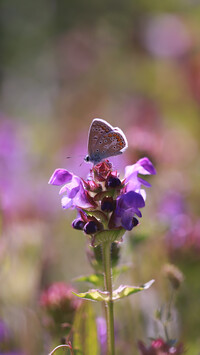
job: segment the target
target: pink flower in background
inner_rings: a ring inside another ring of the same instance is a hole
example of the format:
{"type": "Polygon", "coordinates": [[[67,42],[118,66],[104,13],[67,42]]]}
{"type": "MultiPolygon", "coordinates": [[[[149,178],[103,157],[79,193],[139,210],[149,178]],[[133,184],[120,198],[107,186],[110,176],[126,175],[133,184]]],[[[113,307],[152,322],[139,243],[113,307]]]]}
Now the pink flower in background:
{"type": "Polygon", "coordinates": [[[186,53],[190,49],[191,45],[191,40],[190,35],[184,23],[181,18],[173,14],[162,14],[150,17],[146,22],[143,29],[142,34],[142,40],[145,46],[149,51],[152,55],[162,58],[174,58],[179,57],[186,53]]]}
{"type": "Polygon", "coordinates": [[[138,342],[138,348],[140,352],[141,355],[180,355],[184,354],[184,349],[182,344],[174,345],[175,346],[170,345],[161,338],[157,338],[159,339],[152,340],[151,345],[148,347],[141,341],[138,342]]]}
{"type": "Polygon", "coordinates": [[[50,325],[50,327],[54,328],[54,326],[59,325],[58,332],[63,322],[71,324],[72,323],[75,312],[80,305],[82,301],[76,297],[72,292],[77,292],[71,285],[64,282],[55,282],[42,292],[40,298],[40,304],[42,309],[48,316],[48,321],[45,320],[47,326],[50,325]]]}

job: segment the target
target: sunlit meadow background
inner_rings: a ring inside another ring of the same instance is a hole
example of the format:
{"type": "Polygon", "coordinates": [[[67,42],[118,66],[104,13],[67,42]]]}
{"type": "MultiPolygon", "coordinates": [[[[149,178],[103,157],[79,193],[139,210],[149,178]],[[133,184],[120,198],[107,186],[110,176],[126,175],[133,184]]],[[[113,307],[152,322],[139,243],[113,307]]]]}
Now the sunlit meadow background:
{"type": "MultiPolygon", "coordinates": [[[[80,291],[86,291],[89,285],[72,282],[75,277],[93,272],[85,254],[86,238],[83,233],[71,229],[71,222],[75,217],[75,212],[62,210],[57,188],[47,184],[55,168],[65,168],[83,177],[87,176],[90,165],[84,163],[80,166],[87,151],[87,137],[89,125],[94,117],[99,117],[122,129],[127,136],[129,147],[122,157],[110,159],[123,178],[124,167],[134,163],[143,156],[148,156],[157,169],[157,175],[148,179],[153,186],[147,191],[147,200],[140,226],[126,234],[121,245],[121,264],[130,264],[130,269],[117,280],[115,286],[125,283],[139,285],[154,278],[156,282],[147,292],[131,296],[116,303],[115,312],[117,354],[138,354],[137,342],[140,338],[147,344],[149,338],[162,334],[154,318],[155,310],[163,305],[168,298],[169,286],[163,275],[162,269],[166,263],[174,263],[183,273],[185,279],[177,296],[175,314],[171,329],[171,337],[183,341],[188,355],[197,355],[200,351],[200,165],[199,149],[200,129],[200,6],[197,0],[172,1],[128,1],[63,1],[22,1],[2,0],[0,6],[0,320],[0,353],[15,351],[26,355],[47,354],[55,343],[43,325],[39,301],[41,292],[52,283],[58,281],[70,282],[80,291]]],[[[101,308],[93,303],[96,316],[101,316],[101,308]]]]}

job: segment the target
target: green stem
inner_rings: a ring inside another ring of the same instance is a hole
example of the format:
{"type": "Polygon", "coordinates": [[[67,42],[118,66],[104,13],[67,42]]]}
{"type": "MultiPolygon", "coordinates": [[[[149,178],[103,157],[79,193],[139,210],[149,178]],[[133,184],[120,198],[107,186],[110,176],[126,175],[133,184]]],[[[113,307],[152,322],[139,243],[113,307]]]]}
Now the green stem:
{"type": "Polygon", "coordinates": [[[107,355],[114,355],[115,353],[115,349],[114,328],[114,315],[113,310],[112,289],[112,278],[111,257],[111,244],[110,242],[109,242],[102,243],[103,262],[104,266],[104,283],[105,291],[109,292],[110,298],[109,296],[109,301],[106,301],[105,304],[106,322],[107,324],[107,355]]]}

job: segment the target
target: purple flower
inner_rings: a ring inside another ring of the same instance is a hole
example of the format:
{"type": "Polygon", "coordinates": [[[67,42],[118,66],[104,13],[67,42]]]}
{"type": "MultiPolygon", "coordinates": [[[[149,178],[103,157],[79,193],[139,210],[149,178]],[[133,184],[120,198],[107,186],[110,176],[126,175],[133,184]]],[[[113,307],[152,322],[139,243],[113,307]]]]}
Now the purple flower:
{"type": "Polygon", "coordinates": [[[81,208],[89,208],[93,207],[92,203],[89,201],[89,197],[85,189],[84,188],[82,180],[77,176],[72,173],[71,173],[64,169],[56,169],[51,177],[49,181],[49,184],[56,185],[60,185],[66,184],[61,188],[59,193],[61,194],[65,193],[61,200],[62,206],[65,209],[78,207],[81,208]]]}
{"type": "Polygon", "coordinates": [[[141,190],[141,185],[148,187],[152,186],[148,182],[138,176],[138,174],[148,175],[151,174],[156,174],[156,171],[149,159],[145,157],[145,158],[141,159],[135,164],[125,167],[125,182],[126,186],[125,188],[125,192],[118,197],[116,203],[116,209],[113,215],[112,222],[117,226],[121,225],[125,229],[130,231],[135,226],[138,224],[138,220],[134,216],[143,217],[139,209],[145,206],[146,193],[142,188],[141,190]]]}
{"type": "MultiPolygon", "coordinates": [[[[112,170],[112,166],[110,162],[106,160],[96,165],[91,169],[89,177],[86,181],[64,169],[56,169],[49,181],[50,184],[57,185],[64,185],[60,190],[60,194],[64,194],[61,202],[64,209],[73,208],[77,208],[78,212],[78,217],[84,227],[84,232],[92,236],[94,241],[95,234],[100,230],[119,229],[131,230],[139,223],[136,217],[142,217],[140,209],[145,206],[145,200],[146,196],[145,192],[141,187],[143,185],[147,187],[151,186],[148,182],[139,177],[138,174],[147,175],[156,174],[155,169],[148,158],[143,158],[134,164],[125,168],[125,178],[121,181],[117,172],[112,170]]],[[[72,225],[76,229],[77,225],[74,221],[72,225]]]]}
{"type": "Polygon", "coordinates": [[[101,317],[99,317],[96,319],[97,325],[97,333],[99,341],[99,342],[101,345],[101,349],[103,354],[107,353],[106,352],[106,345],[107,333],[107,329],[106,322],[105,318],[101,317]]]}
{"type": "Polygon", "coordinates": [[[69,182],[72,180],[73,174],[64,169],[56,169],[51,177],[48,184],[57,185],[59,186],[69,182]]]}
{"type": "Polygon", "coordinates": [[[148,183],[148,182],[138,176],[138,174],[147,175],[155,175],[156,171],[153,165],[147,157],[140,159],[137,163],[126,167],[125,170],[125,180],[127,185],[126,190],[126,192],[130,191],[134,191],[138,192],[144,196],[144,199],[146,196],[143,189],[142,191],[141,189],[141,185],[148,187],[152,186],[148,183]]]}
{"type": "Polygon", "coordinates": [[[8,340],[8,339],[10,335],[9,329],[8,328],[4,321],[0,319],[0,343],[1,343],[8,340]]]}
{"type": "Polygon", "coordinates": [[[142,215],[139,209],[145,206],[145,202],[143,198],[140,194],[133,191],[129,191],[129,192],[123,194],[118,197],[116,203],[117,201],[116,209],[113,215],[113,218],[115,226],[117,227],[121,225],[123,228],[130,231],[135,226],[138,224],[137,219],[133,216],[136,215],[139,217],[143,216],[142,215]]]}

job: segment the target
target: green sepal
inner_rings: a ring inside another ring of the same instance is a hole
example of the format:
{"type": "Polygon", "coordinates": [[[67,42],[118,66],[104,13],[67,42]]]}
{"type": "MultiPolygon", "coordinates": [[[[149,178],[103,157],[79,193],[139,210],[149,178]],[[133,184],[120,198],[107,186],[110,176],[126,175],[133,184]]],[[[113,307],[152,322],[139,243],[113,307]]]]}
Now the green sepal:
{"type": "Polygon", "coordinates": [[[99,221],[103,223],[106,223],[108,220],[107,216],[103,212],[99,210],[93,211],[94,210],[88,211],[89,210],[84,210],[84,211],[88,216],[93,217],[94,217],[99,221]]]}
{"type": "Polygon", "coordinates": [[[109,189],[111,190],[102,191],[96,194],[94,198],[95,201],[99,201],[103,199],[105,197],[113,197],[115,192],[115,190],[113,189],[109,189]]]}
{"type": "Polygon", "coordinates": [[[103,274],[95,273],[97,274],[93,274],[79,277],[75,279],[74,280],[74,281],[81,282],[88,282],[94,285],[95,286],[99,287],[103,286],[104,282],[104,278],[103,274]]]}
{"type": "Polygon", "coordinates": [[[121,228],[120,229],[104,230],[99,232],[95,234],[95,237],[92,246],[97,246],[102,243],[109,242],[111,243],[116,242],[121,240],[123,236],[126,231],[125,229],[121,228]]]}
{"type": "MultiPolygon", "coordinates": [[[[121,285],[115,290],[113,292],[112,300],[114,301],[128,296],[135,293],[148,289],[154,282],[156,280],[152,280],[143,285],[138,287],[132,286],[121,285]]],[[[81,293],[77,294],[74,292],[72,293],[81,298],[82,298],[95,301],[104,301],[108,302],[110,299],[109,292],[105,291],[101,291],[97,289],[92,289],[84,293],[81,293]]]]}

